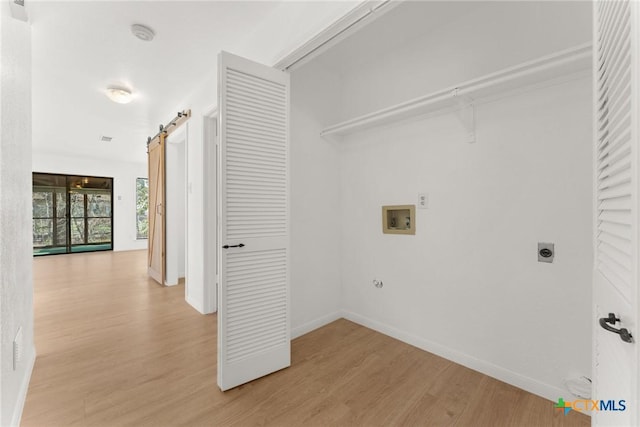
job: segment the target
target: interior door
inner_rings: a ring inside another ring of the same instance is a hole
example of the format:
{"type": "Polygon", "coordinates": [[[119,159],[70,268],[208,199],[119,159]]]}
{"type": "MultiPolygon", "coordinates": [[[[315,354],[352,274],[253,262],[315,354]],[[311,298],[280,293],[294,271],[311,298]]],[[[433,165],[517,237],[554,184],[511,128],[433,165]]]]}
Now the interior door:
{"type": "Polygon", "coordinates": [[[218,385],[223,391],[289,366],[290,360],[289,255],[289,74],[224,52],[219,55],[219,180],[218,200],[220,249],[218,253],[219,267],[218,358],[218,385]]]}
{"type": "Polygon", "coordinates": [[[638,162],[639,158],[638,141],[638,103],[640,99],[638,95],[638,3],[626,1],[598,1],[594,3],[595,41],[594,67],[595,99],[595,202],[594,329],[594,400],[606,401],[608,406],[592,412],[594,425],[638,425],[640,410],[638,403],[638,346],[636,342],[640,335],[638,324],[638,227],[639,221],[638,162]]]}
{"type": "Polygon", "coordinates": [[[165,205],[165,132],[159,132],[161,133],[148,144],[148,161],[149,207],[148,256],[148,275],[162,285],[165,283],[165,217],[164,213],[165,205]]]}

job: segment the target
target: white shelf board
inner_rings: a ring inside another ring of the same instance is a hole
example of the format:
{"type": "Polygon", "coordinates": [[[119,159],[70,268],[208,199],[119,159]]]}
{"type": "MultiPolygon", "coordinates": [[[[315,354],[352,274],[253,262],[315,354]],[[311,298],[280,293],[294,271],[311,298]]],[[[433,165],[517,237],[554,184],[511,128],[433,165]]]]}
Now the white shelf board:
{"type": "Polygon", "coordinates": [[[426,114],[450,110],[458,104],[458,99],[464,99],[466,103],[505,92],[551,80],[592,68],[592,45],[587,43],[492,73],[457,85],[389,107],[326,127],[321,132],[321,136],[345,135],[361,130],[426,114]]]}

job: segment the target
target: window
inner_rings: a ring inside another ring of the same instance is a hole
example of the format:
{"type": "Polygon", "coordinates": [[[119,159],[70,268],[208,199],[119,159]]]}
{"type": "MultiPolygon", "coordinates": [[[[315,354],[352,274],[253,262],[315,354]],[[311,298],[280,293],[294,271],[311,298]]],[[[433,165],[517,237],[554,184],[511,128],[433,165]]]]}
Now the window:
{"type": "Polygon", "coordinates": [[[148,239],[148,178],[136,178],[136,231],[137,239],[148,239]]]}
{"type": "Polygon", "coordinates": [[[112,178],[33,173],[33,194],[32,198],[33,220],[33,245],[34,255],[41,255],[102,250],[111,250],[113,241],[112,194],[113,182],[112,178]]]}

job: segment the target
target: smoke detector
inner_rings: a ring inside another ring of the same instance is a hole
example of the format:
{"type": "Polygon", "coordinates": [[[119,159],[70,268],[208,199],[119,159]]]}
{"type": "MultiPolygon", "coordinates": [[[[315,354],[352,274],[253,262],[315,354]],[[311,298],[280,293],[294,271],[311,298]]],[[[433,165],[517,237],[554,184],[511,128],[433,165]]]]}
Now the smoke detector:
{"type": "Polygon", "coordinates": [[[150,28],[146,26],[139,24],[134,24],[131,26],[131,30],[134,36],[141,40],[146,41],[152,41],[156,33],[150,28]]]}

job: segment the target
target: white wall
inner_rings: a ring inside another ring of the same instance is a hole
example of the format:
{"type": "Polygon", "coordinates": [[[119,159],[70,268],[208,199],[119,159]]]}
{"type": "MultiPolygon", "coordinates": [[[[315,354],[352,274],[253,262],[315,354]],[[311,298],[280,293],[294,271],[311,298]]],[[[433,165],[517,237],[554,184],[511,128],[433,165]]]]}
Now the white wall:
{"type": "Polygon", "coordinates": [[[186,176],[185,165],[187,133],[187,126],[183,126],[177,131],[171,134],[167,140],[166,147],[166,203],[166,255],[165,259],[166,265],[166,285],[177,285],[180,278],[185,277],[185,272],[186,206],[186,176]]]}
{"type": "Polygon", "coordinates": [[[339,97],[340,81],[335,72],[319,67],[304,67],[291,75],[291,159],[290,163],[291,191],[291,262],[292,336],[298,336],[340,317],[341,270],[343,266],[343,259],[340,255],[341,225],[344,220],[340,210],[340,176],[339,171],[340,159],[338,150],[319,136],[321,128],[339,117],[340,107],[335,101],[339,97]]]}
{"type": "MultiPolygon", "coordinates": [[[[345,313],[348,317],[440,353],[548,397],[559,392],[564,375],[589,372],[589,306],[590,236],[589,84],[584,80],[478,107],[478,144],[459,143],[459,124],[447,117],[359,134],[342,145],[319,139],[320,128],[352,114],[367,112],[478,75],[590,39],[590,6],[559,4],[555,13],[538,1],[496,11],[501,3],[490,3],[485,14],[462,16],[455,26],[443,24],[432,29],[433,37],[416,38],[345,67],[322,68],[317,60],[292,73],[291,149],[292,207],[292,329],[295,337],[345,313]],[[380,235],[380,205],[413,202],[422,191],[431,193],[432,209],[420,213],[416,237],[380,235]],[[559,247],[555,265],[538,264],[535,257],[537,241],[554,241],[559,247]],[[370,281],[375,277],[385,280],[385,288],[374,291],[370,281]],[[444,322],[433,314],[448,315],[445,332],[431,321],[444,322]],[[495,323],[506,325],[510,335],[496,333],[495,323]],[[495,261],[486,250],[487,246],[501,250],[495,261]],[[553,329],[539,328],[541,318],[553,323],[553,329]],[[539,167],[552,174],[540,180],[537,173],[539,167]],[[573,332],[557,334],[557,325],[573,332]],[[570,304],[560,298],[575,294],[570,304]],[[564,172],[568,163],[575,164],[570,173],[564,172]],[[530,156],[523,159],[517,156],[524,151],[530,156]]],[[[216,104],[215,70],[211,78],[177,106],[191,109],[188,144],[188,231],[187,300],[201,312],[207,312],[204,265],[215,260],[203,258],[203,226],[216,220],[205,210],[205,169],[214,177],[215,164],[205,163],[203,131],[203,115],[216,104]]]]}
{"type": "MultiPolygon", "coordinates": [[[[191,117],[186,124],[187,128],[186,155],[187,166],[186,181],[187,192],[186,196],[186,269],[185,273],[186,281],[186,301],[198,311],[203,314],[215,312],[217,308],[215,296],[215,277],[209,274],[205,277],[205,265],[215,265],[215,251],[206,252],[209,259],[205,259],[205,243],[210,244],[209,248],[215,245],[214,241],[205,241],[204,234],[204,220],[211,221],[215,224],[215,212],[205,212],[205,194],[204,179],[210,175],[215,178],[216,164],[207,165],[204,153],[204,138],[203,117],[216,105],[216,70],[211,70],[211,76],[202,83],[190,94],[186,94],[184,99],[176,106],[175,111],[181,111],[185,109],[191,109],[191,117]]],[[[173,117],[171,112],[167,112],[166,117],[173,117]]],[[[213,139],[206,144],[216,144],[213,139]]]]}
{"type": "Polygon", "coordinates": [[[33,315],[31,193],[31,33],[29,24],[10,18],[9,2],[2,1],[0,5],[0,238],[0,329],[1,336],[0,355],[0,425],[6,426],[19,424],[31,372],[35,358],[33,338],[33,315]],[[22,328],[23,337],[22,346],[24,351],[22,359],[14,371],[13,364],[13,340],[19,328],[22,328]]]}
{"type": "MultiPolygon", "coordinates": [[[[461,124],[450,114],[402,123],[352,135],[341,141],[341,204],[332,214],[342,221],[342,304],[346,317],[551,399],[568,394],[561,383],[566,376],[590,373],[591,229],[591,94],[589,77],[477,106],[477,144],[466,144],[461,124]],[[418,211],[416,236],[381,234],[381,205],[417,203],[419,193],[429,193],[430,209],[418,211]],[[558,256],[553,264],[537,263],[537,242],[555,242],[558,256]],[[384,281],[383,289],[373,287],[373,278],[384,281]]],[[[590,40],[590,4],[518,3],[493,2],[479,5],[472,13],[429,29],[428,33],[371,56],[351,60],[350,64],[335,64],[342,79],[341,93],[342,119],[379,109],[483,74],[590,40]]]]}
{"type": "Polygon", "coordinates": [[[345,141],[342,166],[343,186],[341,217],[347,219],[343,226],[343,306],[347,317],[551,399],[568,394],[563,388],[563,378],[573,375],[590,375],[591,223],[591,95],[589,78],[477,107],[477,143],[463,143],[464,133],[454,116],[443,116],[354,135],[345,141]],[[416,211],[416,236],[383,235],[381,229],[381,205],[417,203],[418,193],[429,193],[429,209],[416,211]],[[554,242],[557,248],[554,264],[537,263],[537,242],[554,242]],[[385,286],[379,290],[372,285],[372,279],[382,280],[385,286]]]}
{"type": "Polygon", "coordinates": [[[350,118],[442,89],[517,64],[554,52],[591,41],[591,2],[538,1],[510,2],[459,2],[409,2],[396,8],[357,35],[359,44],[377,46],[385,42],[370,42],[369,31],[389,33],[409,31],[403,23],[409,21],[420,23],[420,15],[447,13],[453,8],[456,14],[422,29],[422,34],[379,49],[366,49],[354,44],[354,50],[343,66],[336,65],[341,72],[344,88],[341,99],[344,118],[350,118]]]}
{"type": "Polygon", "coordinates": [[[82,157],[75,157],[35,149],[33,153],[32,170],[36,172],[66,174],[110,177],[114,179],[113,189],[114,199],[113,225],[114,229],[114,251],[147,249],[147,239],[140,240],[136,239],[136,178],[147,177],[148,172],[146,163],[130,163],[82,157]]]}

